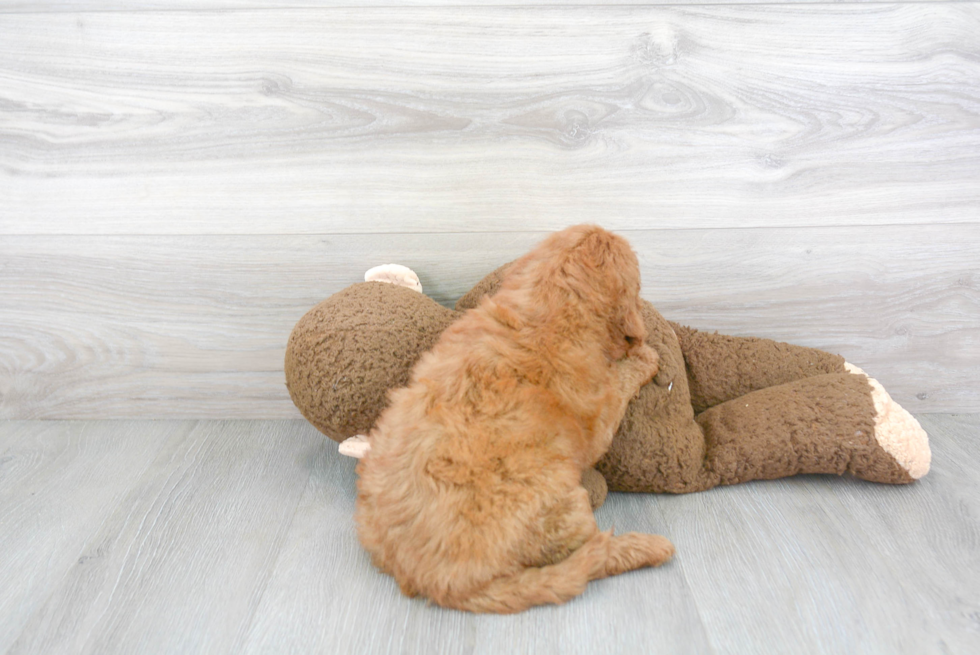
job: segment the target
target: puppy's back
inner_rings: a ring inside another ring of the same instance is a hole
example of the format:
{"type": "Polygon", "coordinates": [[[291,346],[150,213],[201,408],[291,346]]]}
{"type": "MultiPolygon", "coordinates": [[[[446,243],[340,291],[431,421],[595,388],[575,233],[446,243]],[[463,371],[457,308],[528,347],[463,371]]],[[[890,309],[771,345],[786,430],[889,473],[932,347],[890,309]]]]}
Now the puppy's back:
{"type": "Polygon", "coordinates": [[[639,314],[639,275],[635,257],[625,241],[591,225],[555,234],[517,263],[497,294],[470,311],[444,332],[436,346],[415,365],[409,386],[394,393],[371,438],[372,448],[359,466],[357,517],[359,536],[378,567],[394,576],[406,595],[422,594],[442,605],[477,611],[512,612],[537,604],[562,602],[582,592],[588,580],[666,561],[673,551],[667,540],[651,535],[613,535],[598,532],[580,473],[605,452],[630,396],[656,373],[656,356],[652,351],[624,366],[618,360],[642,346],[643,326],[639,314]]]}
{"type": "Polygon", "coordinates": [[[564,497],[579,484],[579,471],[567,459],[554,453],[554,434],[580,429],[548,396],[547,391],[518,376],[506,357],[507,343],[494,344],[494,329],[487,330],[478,310],[460,320],[414,370],[410,385],[391,394],[391,403],[372,434],[372,449],[359,466],[357,521],[360,538],[379,568],[392,574],[408,596],[420,593],[449,605],[507,571],[518,569],[535,555],[528,552],[528,524],[544,513],[550,499],[564,497]]]}

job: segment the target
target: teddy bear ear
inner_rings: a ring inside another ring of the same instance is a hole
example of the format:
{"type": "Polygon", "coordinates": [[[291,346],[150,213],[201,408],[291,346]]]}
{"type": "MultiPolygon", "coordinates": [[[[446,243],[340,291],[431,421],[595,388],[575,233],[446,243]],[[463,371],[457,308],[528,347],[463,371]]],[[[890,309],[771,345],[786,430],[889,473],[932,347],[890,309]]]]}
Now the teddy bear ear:
{"type": "Polygon", "coordinates": [[[372,268],[367,271],[364,276],[365,282],[376,281],[386,282],[411,289],[423,294],[423,289],[420,281],[416,273],[410,268],[397,264],[384,264],[372,268]]]}
{"type": "Polygon", "coordinates": [[[458,300],[455,306],[456,311],[464,311],[476,307],[484,296],[492,296],[498,291],[506,271],[514,262],[510,262],[501,266],[482,279],[477,285],[458,300]]]}

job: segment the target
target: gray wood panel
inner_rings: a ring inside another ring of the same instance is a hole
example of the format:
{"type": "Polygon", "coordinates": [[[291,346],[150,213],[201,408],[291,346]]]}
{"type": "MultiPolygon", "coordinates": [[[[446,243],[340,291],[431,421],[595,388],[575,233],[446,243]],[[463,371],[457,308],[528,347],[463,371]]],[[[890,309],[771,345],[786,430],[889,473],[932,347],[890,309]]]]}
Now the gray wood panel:
{"type": "MultiPolygon", "coordinates": [[[[580,602],[560,607],[542,607],[511,617],[479,616],[427,606],[424,601],[404,599],[392,579],[378,574],[358,542],[353,523],[355,488],[354,461],[337,455],[335,444],[327,441],[310,477],[310,482],[254,620],[244,653],[294,652],[353,653],[557,653],[706,652],[709,647],[689,591],[678,570],[644,571],[592,584],[580,602]],[[616,607],[616,611],[602,611],[603,607],[616,607]]],[[[612,519],[623,529],[655,530],[662,527],[643,510],[634,514],[601,508],[599,518],[601,528],[610,528],[612,519]]]]}
{"type": "MultiPolygon", "coordinates": [[[[9,12],[28,13],[101,11],[219,10],[309,8],[361,8],[382,7],[386,8],[425,7],[514,6],[514,0],[289,0],[285,2],[278,0],[141,0],[137,3],[117,0],[0,0],[0,13],[9,12]]],[[[532,6],[618,6],[647,5],[706,5],[719,4],[710,0],[533,0],[532,6]]],[[[828,0],[781,0],[780,4],[826,4],[828,0]]],[[[899,3],[959,2],[968,0],[898,0],[899,3]]],[[[767,0],[741,0],[736,4],[772,4],[767,0]]],[[[880,0],[839,0],[847,3],[876,2],[880,0]]]]}
{"type": "MultiPolygon", "coordinates": [[[[167,444],[148,470],[131,483],[130,491],[112,514],[104,518],[85,542],[81,557],[66,570],[55,588],[33,615],[8,653],[62,653],[237,652],[256,608],[309,475],[309,463],[322,442],[320,436],[300,423],[247,422],[200,423],[185,439],[167,444]]],[[[69,484],[56,488],[61,494],[75,492],[69,484]]],[[[131,447],[117,439],[115,446],[125,452],[131,447]]],[[[156,441],[129,437],[136,444],[156,441]]],[[[123,472],[108,468],[107,475],[123,472]]]]}
{"type": "Polygon", "coordinates": [[[37,422],[0,423],[0,618],[0,652],[7,653],[30,619],[57,589],[66,571],[73,567],[85,569],[90,560],[101,555],[89,548],[94,533],[107,523],[116,527],[112,519],[115,508],[125,501],[133,486],[151,466],[158,453],[183,440],[192,428],[190,422],[131,423],[37,422]]]}
{"type": "Polygon", "coordinates": [[[895,635],[905,637],[896,651],[969,653],[980,647],[980,485],[975,473],[980,428],[976,416],[927,415],[918,417],[932,439],[933,461],[931,473],[909,493],[902,493],[901,488],[883,486],[835,485],[829,480],[813,479],[810,483],[815,494],[831,494],[837,498],[840,510],[852,516],[860,526],[860,532],[848,530],[847,538],[862,543],[872,559],[875,586],[884,588],[889,578],[901,584],[898,597],[905,602],[900,606],[893,600],[889,620],[899,627],[895,635]]]}
{"type": "Polygon", "coordinates": [[[980,183],[980,3],[669,7],[313,9],[230,12],[96,12],[80,14],[7,14],[0,23],[0,191],[0,234],[208,234],[545,230],[597,219],[617,228],[838,225],[978,222],[980,183]]]}
{"type": "MultiPolygon", "coordinates": [[[[979,608],[977,556],[958,540],[965,535],[976,546],[978,495],[972,477],[954,479],[947,472],[946,436],[939,420],[929,423],[936,459],[934,472],[912,487],[886,487],[855,480],[808,476],[731,488],[718,493],[674,497],[666,501],[667,531],[676,541],[679,553],[697,551],[697,556],[679,558],[716,653],[747,653],[746,644],[756,644],[751,653],[788,653],[787,644],[799,644],[789,651],[812,653],[970,653],[980,644],[974,612],[979,608]],[[971,491],[958,492],[961,483],[971,491]]],[[[968,438],[975,441],[978,427],[974,423],[968,438]]]]}
{"type": "Polygon", "coordinates": [[[482,616],[445,610],[402,596],[391,578],[376,571],[357,542],[353,521],[355,465],[304,421],[173,422],[169,421],[0,422],[0,608],[4,608],[0,653],[311,653],[638,653],[973,653],[980,644],[977,619],[980,608],[980,415],[932,415],[920,417],[931,436],[933,471],[914,485],[890,486],[831,476],[809,476],[739,485],[691,495],[612,494],[596,516],[601,527],[661,533],[673,539],[679,553],[669,565],[592,583],[584,595],[563,606],[539,608],[512,617],[482,616]]]}
{"type": "MultiPolygon", "coordinates": [[[[0,414],[8,418],[55,418],[143,417],[278,418],[299,416],[286,394],[282,365],[286,341],[294,323],[317,302],[361,279],[365,269],[380,263],[399,262],[416,268],[429,295],[450,304],[489,271],[530,249],[544,233],[506,234],[193,237],[7,237],[0,246],[0,414]]],[[[897,400],[916,412],[980,409],[980,225],[752,230],[679,230],[626,232],[643,262],[644,293],[667,317],[703,329],[773,338],[836,351],[880,379],[897,400]]]]}

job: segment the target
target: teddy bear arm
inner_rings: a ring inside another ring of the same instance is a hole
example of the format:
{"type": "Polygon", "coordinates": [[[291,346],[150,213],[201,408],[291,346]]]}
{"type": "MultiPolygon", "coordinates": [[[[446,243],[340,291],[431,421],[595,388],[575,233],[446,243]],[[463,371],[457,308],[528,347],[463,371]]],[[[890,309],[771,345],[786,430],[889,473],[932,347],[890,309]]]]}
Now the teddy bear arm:
{"type": "Polygon", "coordinates": [[[684,359],[694,411],[698,414],[712,407],[755,391],[818,375],[845,372],[844,358],[820,350],[761,338],[732,336],[701,331],[671,322],[670,324],[677,336],[684,359]]]}
{"type": "Polygon", "coordinates": [[[581,483],[588,493],[590,504],[593,510],[598,509],[604,502],[608,494],[608,487],[605,479],[595,468],[590,468],[583,471],[581,483]]]}
{"type": "Polygon", "coordinates": [[[511,266],[510,262],[499,267],[486,276],[481,280],[468,292],[461,297],[457,302],[455,306],[456,311],[462,312],[476,307],[484,296],[492,296],[498,291],[503,280],[504,273],[511,266]]]}
{"type": "Polygon", "coordinates": [[[907,461],[900,462],[888,449],[873,397],[874,389],[865,376],[845,373],[819,375],[756,391],[712,407],[695,418],[705,434],[705,470],[719,484],[733,484],[755,479],[773,479],[797,474],[848,473],[860,478],[880,483],[908,483],[925,473],[907,461]]]}

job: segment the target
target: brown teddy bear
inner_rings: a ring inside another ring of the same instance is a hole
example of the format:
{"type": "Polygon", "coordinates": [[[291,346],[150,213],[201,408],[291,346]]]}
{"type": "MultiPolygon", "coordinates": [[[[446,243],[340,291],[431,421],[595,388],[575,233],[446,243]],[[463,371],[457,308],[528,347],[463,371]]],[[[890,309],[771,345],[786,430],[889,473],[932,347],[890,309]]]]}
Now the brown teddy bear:
{"type": "MultiPolygon", "coordinates": [[[[687,493],[757,479],[772,479],[802,473],[848,473],[868,481],[907,484],[927,474],[931,456],[926,433],[909,413],[892,400],[879,383],[839,357],[819,350],[767,340],[705,333],[667,321],[647,301],[643,304],[649,344],[660,354],[660,373],[633,398],[607,455],[582,480],[597,508],[608,491],[687,493]]],[[[341,444],[341,453],[359,457],[370,446],[366,436],[386,405],[387,390],[407,384],[411,368],[448,325],[498,287],[507,266],[492,272],[450,310],[423,295],[417,275],[405,267],[389,265],[371,269],[362,282],[335,294],[309,311],[296,325],[288,341],[285,361],[286,383],[294,403],[317,429],[341,444]]]]}

